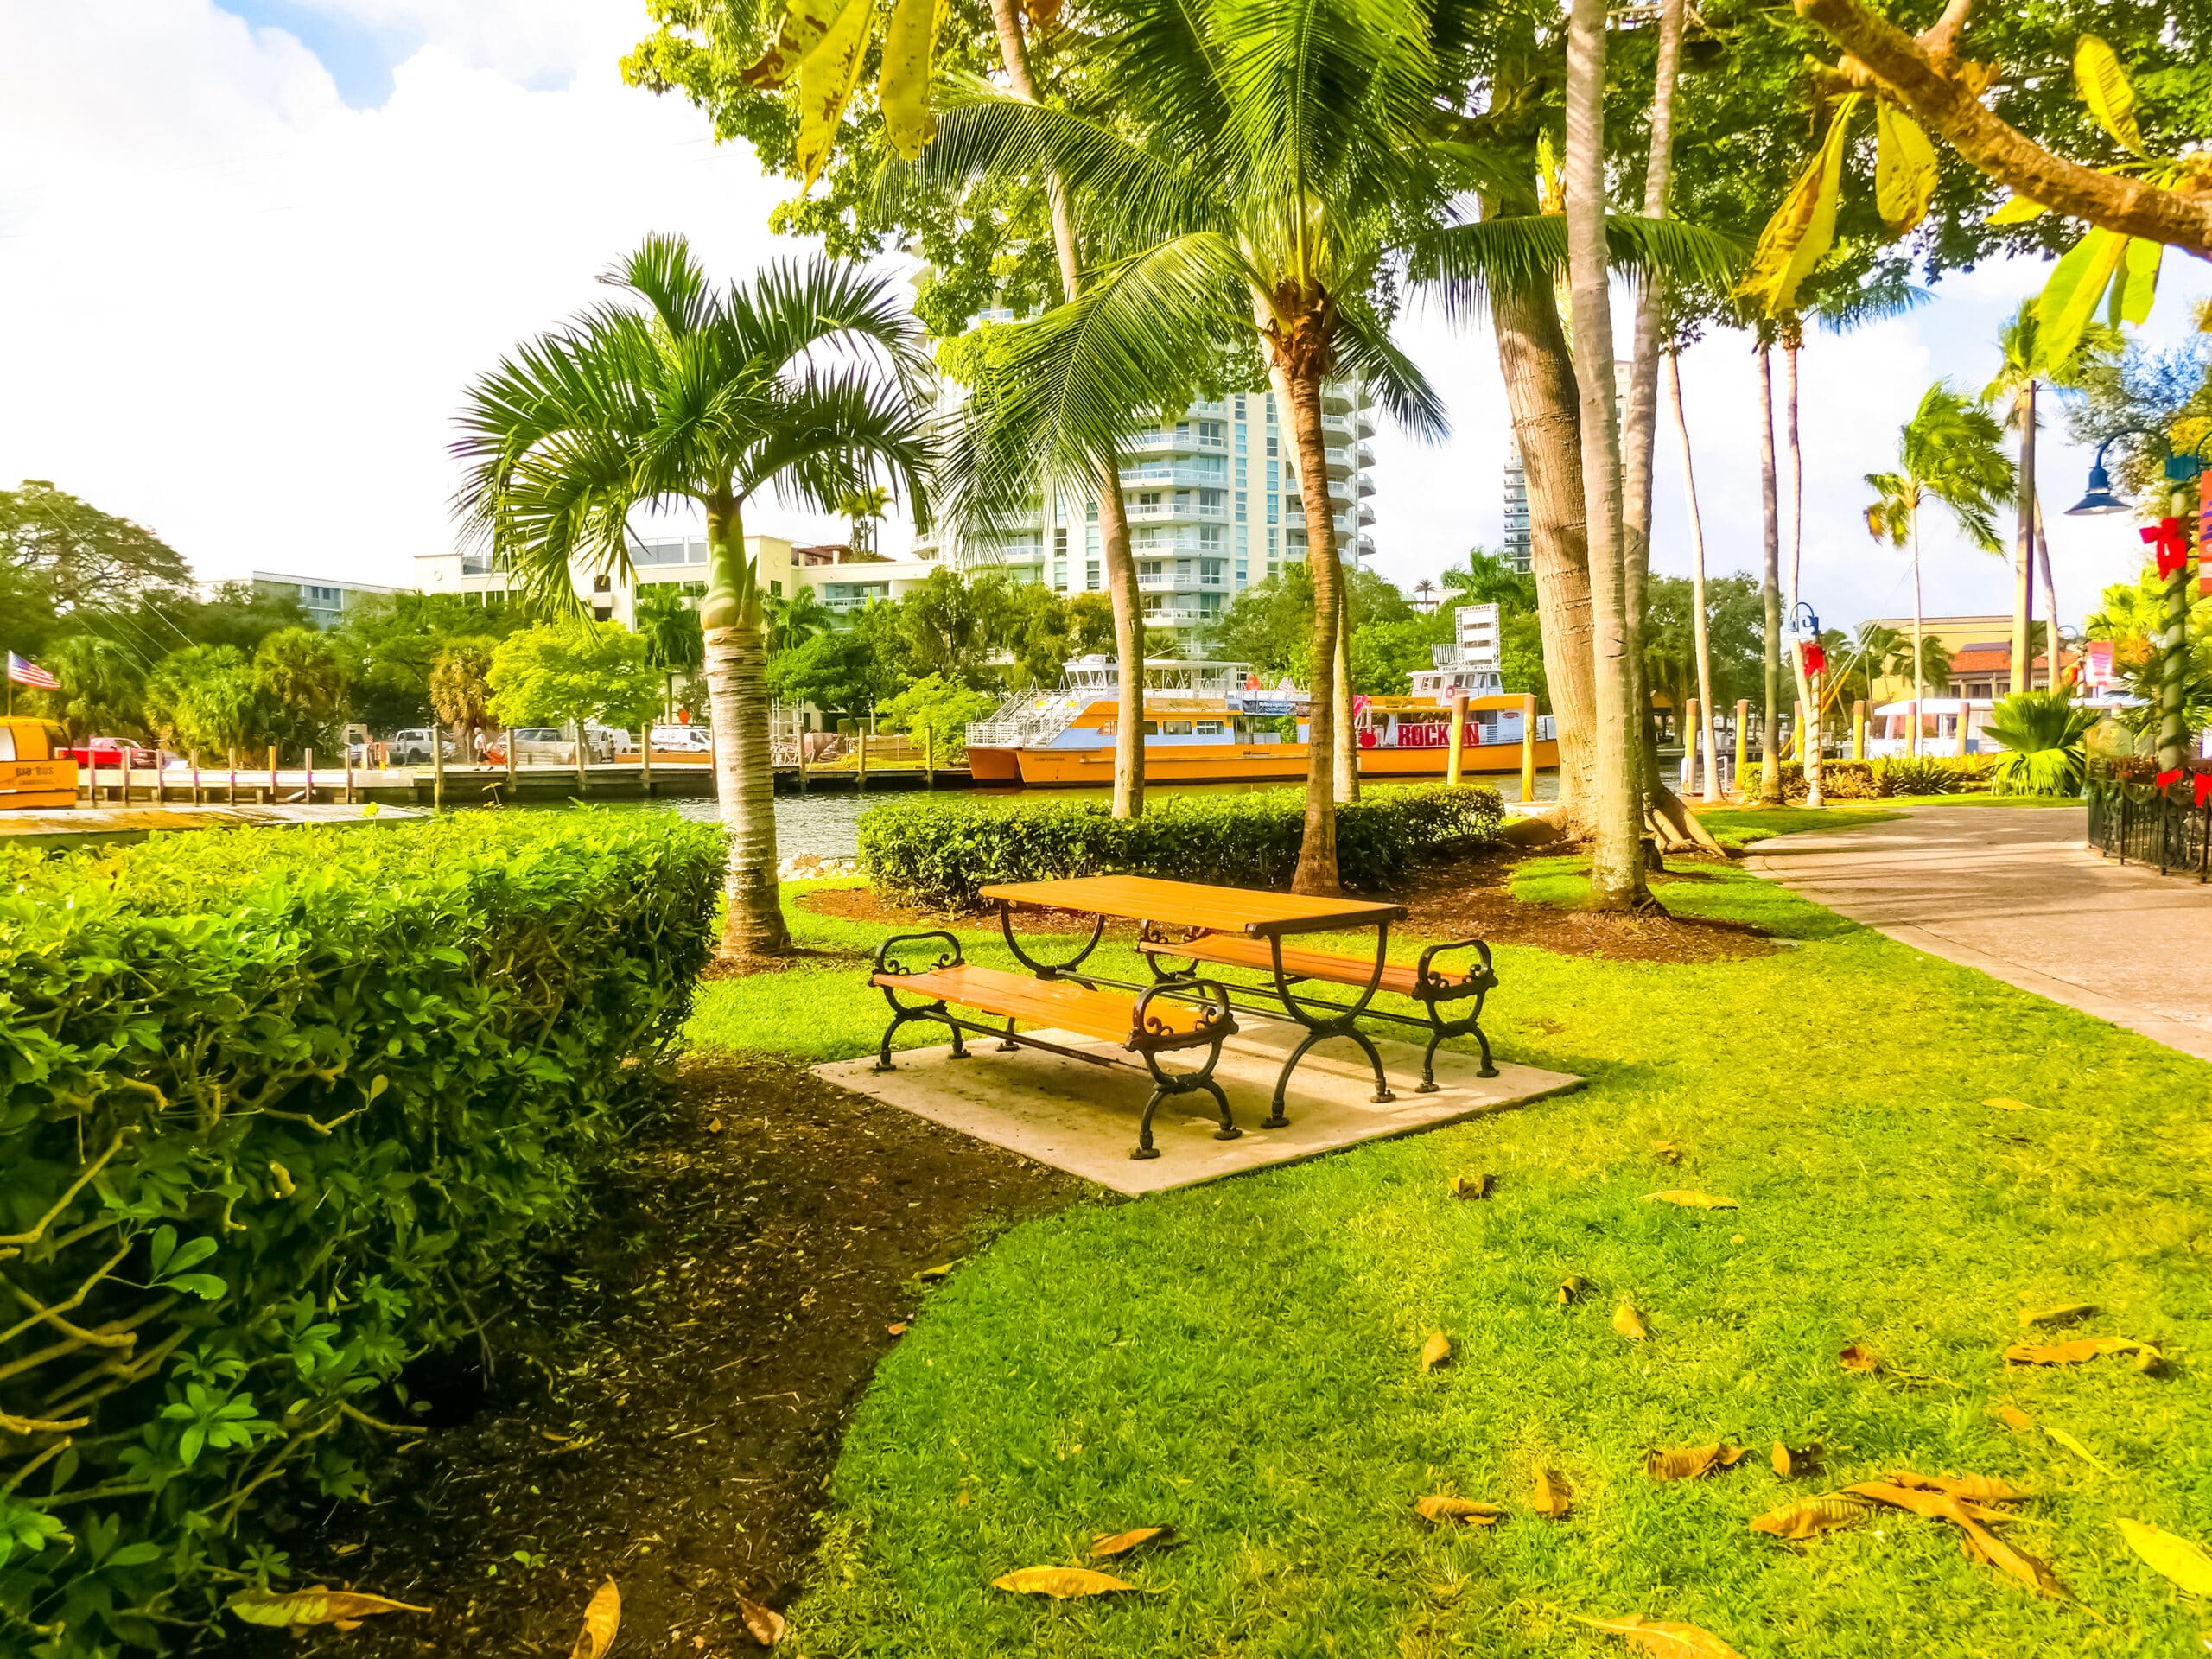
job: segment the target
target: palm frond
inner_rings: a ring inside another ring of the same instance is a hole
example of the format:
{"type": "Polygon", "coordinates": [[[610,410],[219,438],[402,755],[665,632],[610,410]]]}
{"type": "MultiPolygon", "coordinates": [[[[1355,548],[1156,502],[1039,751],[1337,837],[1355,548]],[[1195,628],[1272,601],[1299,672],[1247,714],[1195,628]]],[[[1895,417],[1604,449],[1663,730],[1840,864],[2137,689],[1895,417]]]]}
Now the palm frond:
{"type": "Polygon", "coordinates": [[[601,283],[631,291],[641,298],[671,335],[681,336],[704,326],[714,310],[709,280],[683,238],[654,233],[647,237],[632,253],[601,277],[601,283]]]}
{"type": "MultiPolygon", "coordinates": [[[[1567,268],[1567,239],[1564,217],[1554,214],[1508,216],[1437,226],[1412,238],[1408,247],[1408,273],[1454,321],[1480,315],[1493,288],[1548,288],[1567,268]]],[[[1726,287],[1741,259],[1741,249],[1725,236],[1677,220],[1610,214],[1607,222],[1608,260],[1613,269],[1676,284],[1699,283],[1726,287]]]]}
{"type": "Polygon", "coordinates": [[[1357,378],[1367,385],[1385,413],[1402,429],[1427,442],[1441,442],[1450,435],[1450,422],[1443,400],[1410,357],[1391,339],[1385,322],[1364,301],[1346,303],[1339,309],[1334,371],[1338,375],[1357,378]]]}

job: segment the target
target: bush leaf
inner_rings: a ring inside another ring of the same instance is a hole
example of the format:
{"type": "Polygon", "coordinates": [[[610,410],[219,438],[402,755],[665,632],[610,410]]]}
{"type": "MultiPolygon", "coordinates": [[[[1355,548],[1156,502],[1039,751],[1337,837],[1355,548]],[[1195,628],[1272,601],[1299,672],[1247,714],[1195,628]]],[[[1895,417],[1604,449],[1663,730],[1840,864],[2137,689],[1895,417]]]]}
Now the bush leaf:
{"type": "Polygon", "coordinates": [[[1878,143],[1876,186],[1878,210],[1891,234],[1902,236],[1923,219],[1937,181],[1937,158],[1933,146],[1916,121],[1885,101],[1878,100],[1876,105],[1878,143]]]}
{"type": "Polygon", "coordinates": [[[2115,1517],[2115,1522],[2127,1544],[2143,1560],[2192,1595],[2212,1597],[2212,1555],[2201,1545],[2145,1523],[2125,1517],[2115,1517]]]}
{"type": "Polygon", "coordinates": [[[1821,149],[1802,169],[1783,203],[1763,231],[1748,275],[1738,291],[1758,302],[1770,316],[1794,310],[1798,288],[1827,256],[1834,244],[1843,162],[1849,124],[1863,95],[1853,92],[1839,100],[1821,149]]]}

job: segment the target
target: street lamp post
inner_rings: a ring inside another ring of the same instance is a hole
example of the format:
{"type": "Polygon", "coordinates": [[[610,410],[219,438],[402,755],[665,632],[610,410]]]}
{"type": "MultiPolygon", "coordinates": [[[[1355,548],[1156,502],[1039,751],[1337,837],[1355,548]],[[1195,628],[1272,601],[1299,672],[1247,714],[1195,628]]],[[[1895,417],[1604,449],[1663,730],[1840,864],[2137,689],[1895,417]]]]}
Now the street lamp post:
{"type": "MultiPolygon", "coordinates": [[[[2196,454],[2169,454],[2163,469],[2168,488],[2167,510],[2158,524],[2143,529],[2143,538],[2156,550],[2157,567],[2163,581],[2157,764],[2161,775],[2179,772],[2184,761],[2186,737],[2183,707],[2191,527],[2196,519],[2190,487],[2204,472],[2203,457],[2196,454]]],[[[2163,435],[2136,429],[2108,437],[2099,446],[2082,500],[2066,512],[2071,516],[2107,515],[2129,511],[2128,504],[2114,495],[2104,461],[2107,449],[2118,436],[2134,435],[2158,437],[2163,435]]]]}
{"type": "Polygon", "coordinates": [[[1809,602],[1800,601],[1792,612],[1793,647],[1798,654],[1808,693],[1799,743],[1802,767],[1807,785],[1807,805],[1811,808],[1824,808],[1821,737],[1821,679],[1825,667],[1824,653],[1820,645],[1820,620],[1809,602]]]}

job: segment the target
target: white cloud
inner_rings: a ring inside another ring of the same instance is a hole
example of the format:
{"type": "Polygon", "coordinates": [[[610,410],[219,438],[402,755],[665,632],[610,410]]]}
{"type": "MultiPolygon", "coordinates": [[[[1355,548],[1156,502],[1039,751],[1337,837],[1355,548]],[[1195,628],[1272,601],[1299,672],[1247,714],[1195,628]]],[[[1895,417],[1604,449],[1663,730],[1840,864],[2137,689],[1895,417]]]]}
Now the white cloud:
{"type": "MultiPolygon", "coordinates": [[[[207,0],[73,0],[73,4],[0,6],[0,149],[17,163],[0,181],[0,296],[11,395],[0,402],[0,480],[40,476],[154,527],[211,576],[261,568],[408,583],[413,553],[449,545],[450,421],[466,383],[515,342],[595,298],[594,276],[647,230],[684,232],[714,270],[736,275],[791,245],[766,234],[766,212],[781,194],[741,148],[712,146],[698,111],[621,86],[614,65],[644,25],[639,10],[606,0],[297,0],[406,54],[379,108],[348,109],[324,65],[289,33],[250,25],[207,0]]],[[[1888,464],[1897,425],[1937,373],[1977,388],[1989,371],[1997,327],[2048,267],[1995,265],[1948,279],[1935,306],[1842,340],[1816,335],[1805,353],[1806,592],[1830,622],[1902,609],[1902,559],[1864,536],[1862,474],[1888,464]]],[[[1382,569],[1405,583],[1453,563],[1471,543],[1497,543],[1507,417],[1491,337],[1416,316],[1406,338],[1451,402],[1456,436],[1439,451],[1383,434],[1376,500],[1382,569]]],[[[1719,336],[1690,353],[1684,370],[1713,569],[1756,569],[1760,556],[1754,380],[1741,336],[1719,336]]],[[[2123,522],[2052,519],[2069,616],[2138,563],[2132,529],[2123,522]]],[[[1929,610],[2004,608],[2002,567],[1939,529],[1927,543],[1929,610]]],[[[1686,571],[1688,541],[1673,436],[1663,422],[1657,463],[1656,566],[1686,571]]],[[[2046,439],[2046,500],[2055,515],[2086,470],[2087,457],[2046,439]]],[[[754,527],[815,538],[836,526],[762,503],[754,527]]],[[[2159,308],[2159,333],[2178,334],[2187,302],[2171,292],[2159,308]]],[[[2204,292],[2208,279],[2193,267],[2169,276],[2169,289],[2204,292]]]]}

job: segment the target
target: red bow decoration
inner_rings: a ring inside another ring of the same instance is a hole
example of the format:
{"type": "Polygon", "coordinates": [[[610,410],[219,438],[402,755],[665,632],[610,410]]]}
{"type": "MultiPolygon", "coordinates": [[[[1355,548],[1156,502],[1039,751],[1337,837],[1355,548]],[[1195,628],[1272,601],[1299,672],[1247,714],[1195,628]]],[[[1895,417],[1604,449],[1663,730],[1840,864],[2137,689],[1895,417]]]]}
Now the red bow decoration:
{"type": "Polygon", "coordinates": [[[2199,808],[2204,808],[2212,798],[2212,772],[2198,772],[2192,774],[2194,794],[2194,804],[2199,808]]]}
{"type": "Polygon", "coordinates": [[[1826,664],[1825,652],[1820,644],[1808,641],[1802,645],[1804,670],[1808,676],[1818,675],[1824,671],[1826,664]]]}
{"type": "Polygon", "coordinates": [[[2154,786],[2162,792],[2178,782],[2184,774],[2181,768],[2158,772],[2154,779],[2154,786]]]}
{"type": "Polygon", "coordinates": [[[2186,566],[2188,554],[2188,538],[2178,518],[2169,515],[2155,526],[2144,526],[2139,532],[2143,542],[2156,548],[2158,573],[2162,580],[2186,566]]]}

